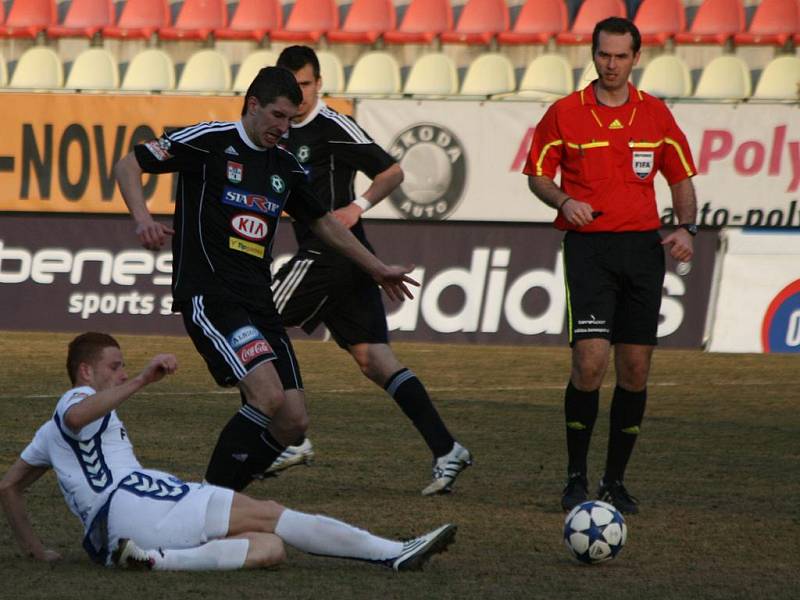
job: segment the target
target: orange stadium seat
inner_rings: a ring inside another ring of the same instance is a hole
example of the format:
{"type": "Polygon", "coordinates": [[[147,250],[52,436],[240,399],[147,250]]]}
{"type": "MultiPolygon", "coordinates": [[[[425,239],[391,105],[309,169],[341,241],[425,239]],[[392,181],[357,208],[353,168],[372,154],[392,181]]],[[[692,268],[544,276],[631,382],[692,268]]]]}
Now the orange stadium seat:
{"type": "Polygon", "coordinates": [[[170,11],[166,0],[127,0],[116,25],[104,27],[102,31],[104,37],[115,39],[148,39],[160,28],[168,26],[170,21],[170,11]]]}
{"type": "Polygon", "coordinates": [[[231,40],[252,40],[260,42],[271,32],[282,27],[282,11],[279,0],[240,0],[229,26],[225,28],[215,29],[214,34],[216,39],[231,40]]]}
{"type": "Polygon", "coordinates": [[[640,31],[643,45],[650,46],[662,46],[671,38],[678,33],[685,32],[686,26],[685,11],[682,0],[643,0],[636,13],[634,22],[640,31]]]}
{"type": "Polygon", "coordinates": [[[272,40],[291,42],[305,42],[316,43],[331,30],[339,29],[339,17],[338,8],[334,0],[296,0],[284,28],[274,31],[271,36],[272,40]]]}
{"type": "Polygon", "coordinates": [[[734,34],[745,31],[745,14],[742,0],[705,0],[699,8],[688,32],[676,34],[675,41],[680,44],[711,44],[724,45],[734,34]]]}
{"type": "Polygon", "coordinates": [[[115,10],[112,0],[72,0],[62,24],[49,26],[46,31],[48,36],[53,38],[70,37],[86,37],[90,38],[101,31],[103,27],[112,25],[115,19],[115,10]]]}
{"type": "Polygon", "coordinates": [[[521,10],[511,31],[500,32],[497,37],[498,43],[507,45],[518,44],[545,44],[554,36],[568,29],[568,14],[564,0],[527,0],[521,10]]]}
{"type": "Polygon", "coordinates": [[[800,0],[763,0],[757,8],[747,32],[741,32],[734,35],[734,42],[738,45],[770,45],[783,46],[790,40],[793,34],[800,33],[800,0]]]}
{"type": "Polygon", "coordinates": [[[508,31],[510,23],[508,9],[504,0],[468,0],[453,31],[446,31],[441,34],[440,38],[443,43],[462,43],[484,45],[488,45],[496,35],[504,31],[508,31]]]}
{"type": "Polygon", "coordinates": [[[19,38],[34,38],[48,27],[57,23],[57,12],[54,0],[15,0],[8,13],[5,23],[0,26],[0,37],[19,38]]]}
{"type": "Polygon", "coordinates": [[[557,43],[563,45],[591,44],[592,33],[597,22],[608,17],[626,17],[625,7],[621,0],[585,0],[581,5],[569,32],[559,33],[556,37],[557,43]]]}
{"type": "Polygon", "coordinates": [[[407,8],[399,29],[388,31],[383,36],[384,42],[397,44],[412,43],[430,44],[443,32],[453,29],[453,20],[452,9],[448,0],[412,0],[407,8]]]}
{"type": "Polygon", "coordinates": [[[396,12],[392,0],[354,0],[350,8],[342,28],[328,32],[327,38],[330,42],[374,44],[385,32],[396,28],[396,12]]]}
{"type": "Polygon", "coordinates": [[[164,40],[189,40],[202,41],[207,39],[213,30],[224,28],[227,24],[227,8],[225,0],[185,0],[176,18],[174,26],[161,28],[158,32],[159,37],[164,40]]]}

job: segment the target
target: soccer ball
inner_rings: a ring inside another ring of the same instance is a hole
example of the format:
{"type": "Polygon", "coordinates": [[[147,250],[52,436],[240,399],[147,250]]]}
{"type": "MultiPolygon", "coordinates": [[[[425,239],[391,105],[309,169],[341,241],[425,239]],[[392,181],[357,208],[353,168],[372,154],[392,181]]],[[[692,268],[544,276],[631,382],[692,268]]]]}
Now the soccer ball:
{"type": "Polygon", "coordinates": [[[579,561],[588,564],[594,564],[615,558],[627,540],[627,527],[621,514],[613,505],[600,501],[586,501],[575,507],[566,517],[563,536],[565,544],[574,557],[579,561]]]}

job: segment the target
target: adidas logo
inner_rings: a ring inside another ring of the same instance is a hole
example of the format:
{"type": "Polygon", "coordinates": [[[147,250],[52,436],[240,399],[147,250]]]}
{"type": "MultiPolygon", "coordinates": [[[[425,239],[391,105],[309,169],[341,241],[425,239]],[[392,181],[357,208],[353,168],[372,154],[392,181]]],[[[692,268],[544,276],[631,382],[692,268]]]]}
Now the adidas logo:
{"type": "Polygon", "coordinates": [[[231,455],[233,459],[243,463],[247,460],[249,455],[246,453],[235,453],[231,455]]]}
{"type": "Polygon", "coordinates": [[[620,129],[624,128],[624,127],[618,119],[614,119],[612,123],[609,125],[609,129],[620,129]]]}
{"type": "Polygon", "coordinates": [[[225,154],[236,156],[238,156],[238,153],[233,146],[228,146],[225,150],[225,154]]]}

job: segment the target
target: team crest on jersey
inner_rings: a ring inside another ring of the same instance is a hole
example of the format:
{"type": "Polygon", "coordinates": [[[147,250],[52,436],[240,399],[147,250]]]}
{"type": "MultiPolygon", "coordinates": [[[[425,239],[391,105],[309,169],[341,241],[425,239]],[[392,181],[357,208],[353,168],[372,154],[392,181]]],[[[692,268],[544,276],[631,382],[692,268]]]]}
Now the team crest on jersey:
{"type": "Polygon", "coordinates": [[[273,190],[279,194],[283,193],[286,187],[285,183],[281,177],[277,175],[272,175],[270,178],[270,182],[273,190]]]}
{"type": "Polygon", "coordinates": [[[435,123],[420,123],[404,129],[395,136],[389,147],[389,153],[406,171],[416,173],[414,178],[409,177],[390,194],[391,204],[408,220],[442,220],[452,213],[461,201],[465,188],[467,163],[463,144],[451,130],[435,123]]]}
{"type": "Polygon", "coordinates": [[[310,148],[306,145],[301,145],[297,150],[296,155],[300,163],[306,163],[310,158],[310,148]]]}
{"type": "Polygon", "coordinates": [[[232,161],[227,161],[227,177],[230,182],[235,183],[241,183],[243,174],[243,165],[232,161]]]}
{"type": "Polygon", "coordinates": [[[632,167],[635,174],[641,179],[645,179],[649,176],[653,169],[654,163],[654,151],[634,151],[632,154],[632,167]]]}

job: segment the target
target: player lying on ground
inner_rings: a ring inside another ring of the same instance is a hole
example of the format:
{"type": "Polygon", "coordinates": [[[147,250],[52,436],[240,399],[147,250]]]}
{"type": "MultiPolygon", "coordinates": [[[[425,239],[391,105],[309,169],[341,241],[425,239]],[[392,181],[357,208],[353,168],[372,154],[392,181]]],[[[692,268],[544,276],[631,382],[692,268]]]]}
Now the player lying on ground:
{"type": "Polygon", "coordinates": [[[399,570],[419,570],[431,555],[445,550],[454,540],[456,527],[449,524],[407,542],[385,539],[331,518],[294,511],[271,501],[260,501],[234,491],[208,484],[186,483],[168,473],[142,468],[115,409],[140,389],[176,371],[178,362],[173,354],[157,354],[140,374],[128,380],[120,347],[113,337],[100,333],[85,333],[71,341],[66,365],[73,387],[60,398],[52,418],[42,425],[14,465],[0,481],[0,502],[22,551],[36,559],[53,562],[61,556],[45,548],[34,531],[27,515],[23,493],[52,466],[69,508],[80,518],[85,528],[84,547],[94,561],[106,565],[174,570],[231,569],[272,566],[285,560],[284,542],[302,551],[319,555],[364,560],[399,570]]]}

